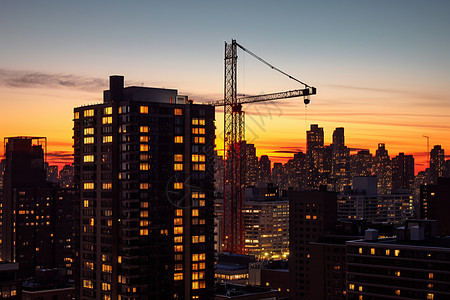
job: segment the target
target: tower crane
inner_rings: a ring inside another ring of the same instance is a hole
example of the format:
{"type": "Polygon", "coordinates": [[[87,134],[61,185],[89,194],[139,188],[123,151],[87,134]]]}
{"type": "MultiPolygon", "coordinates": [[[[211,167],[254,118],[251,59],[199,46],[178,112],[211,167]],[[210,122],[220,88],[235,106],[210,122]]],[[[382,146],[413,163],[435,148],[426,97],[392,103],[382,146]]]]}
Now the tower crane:
{"type": "Polygon", "coordinates": [[[308,96],[316,94],[316,89],[278,69],[238,43],[233,39],[231,44],[225,43],[224,99],[207,103],[214,106],[224,106],[224,188],[222,241],[224,245],[223,251],[241,254],[245,254],[244,225],[243,211],[245,195],[245,149],[243,149],[245,138],[245,114],[242,109],[243,104],[283,99],[297,97],[304,97],[304,102],[306,106],[310,101],[308,96]],[[243,97],[237,99],[237,49],[238,47],[272,69],[303,85],[304,89],[299,89],[269,94],[243,97]]]}

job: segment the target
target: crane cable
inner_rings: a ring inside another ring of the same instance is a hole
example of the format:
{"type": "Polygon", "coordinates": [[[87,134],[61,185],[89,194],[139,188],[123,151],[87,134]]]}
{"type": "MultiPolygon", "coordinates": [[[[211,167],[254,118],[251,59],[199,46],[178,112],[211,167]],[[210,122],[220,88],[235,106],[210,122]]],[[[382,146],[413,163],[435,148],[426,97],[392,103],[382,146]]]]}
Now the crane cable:
{"type": "Polygon", "coordinates": [[[244,47],[238,43],[236,43],[237,46],[255,58],[262,62],[268,66],[272,69],[277,71],[295,81],[303,85],[308,88],[312,88],[309,85],[286,73],[272,65],[260,57],[244,47]]]}

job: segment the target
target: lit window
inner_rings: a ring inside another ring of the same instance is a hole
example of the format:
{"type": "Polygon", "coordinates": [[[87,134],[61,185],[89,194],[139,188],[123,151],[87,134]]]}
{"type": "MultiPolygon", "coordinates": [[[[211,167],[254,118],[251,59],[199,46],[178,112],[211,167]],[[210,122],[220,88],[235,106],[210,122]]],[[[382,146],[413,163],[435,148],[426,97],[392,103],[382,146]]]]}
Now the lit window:
{"type": "Polygon", "coordinates": [[[140,229],[140,235],[143,236],[147,236],[148,234],[148,229],[140,229]]]}
{"type": "Polygon", "coordinates": [[[197,144],[204,144],[205,142],[205,137],[194,137],[194,143],[197,144]]]}
{"type": "Polygon", "coordinates": [[[143,161],[148,161],[148,155],[146,154],[140,154],[140,160],[143,161]]]}
{"type": "Polygon", "coordinates": [[[79,119],[79,112],[75,112],[74,115],[74,119],[79,119]]]}
{"type": "Polygon", "coordinates": [[[192,121],[192,125],[198,125],[198,119],[197,118],[193,118],[192,121]]]}
{"type": "Polygon", "coordinates": [[[140,183],[140,189],[148,189],[149,188],[149,184],[147,183],[140,183]]]}
{"type": "Polygon", "coordinates": [[[148,114],[148,106],[140,106],[140,113],[143,114],[148,114]]]}
{"type": "Polygon", "coordinates": [[[91,280],[83,280],[83,286],[84,288],[93,289],[93,284],[91,280]]]}
{"type": "Polygon", "coordinates": [[[141,211],[140,213],[140,217],[143,218],[147,218],[148,216],[148,211],[141,211]]]}
{"type": "Polygon", "coordinates": [[[390,249],[386,249],[386,256],[389,256],[390,254],[390,249]]]}
{"type": "Polygon", "coordinates": [[[183,252],[183,245],[174,245],[174,252],[183,252]]]}
{"type": "Polygon", "coordinates": [[[433,279],[434,278],[434,274],[433,273],[429,273],[428,275],[429,279],[433,279]]]}
{"type": "Polygon", "coordinates": [[[350,290],[354,290],[355,289],[355,285],[353,284],[349,284],[349,288],[350,290]]]}
{"type": "Polygon", "coordinates": [[[84,128],[84,135],[93,135],[94,133],[94,127],[87,127],[89,128],[84,128]]]}
{"type": "Polygon", "coordinates": [[[106,182],[102,183],[102,189],[107,190],[111,190],[112,188],[112,183],[110,182],[106,182]]]}
{"type": "Polygon", "coordinates": [[[192,212],[192,216],[199,216],[199,210],[197,209],[193,209],[192,212]]]}
{"type": "Polygon", "coordinates": [[[199,236],[192,236],[192,243],[198,243],[199,241],[199,236]]]}
{"type": "Polygon", "coordinates": [[[401,273],[400,271],[395,271],[395,275],[398,277],[400,277],[401,273]]]}
{"type": "Polygon", "coordinates": [[[182,162],[183,160],[183,155],[181,154],[175,154],[174,157],[174,161],[177,162],[182,162]]]}
{"type": "Polygon", "coordinates": [[[149,170],[149,164],[147,163],[140,163],[140,170],[144,170],[143,171],[149,170]]]}
{"type": "Polygon", "coordinates": [[[111,115],[112,113],[112,107],[106,107],[103,109],[103,113],[106,115],[111,115]]]}
{"type": "Polygon", "coordinates": [[[427,300],[433,300],[434,298],[434,294],[432,293],[427,293],[427,300]]]}
{"type": "Polygon", "coordinates": [[[84,140],[84,144],[93,144],[94,142],[94,137],[85,137],[84,140]]]}
{"type": "Polygon", "coordinates": [[[399,256],[400,250],[394,250],[394,254],[395,256],[399,256]]]}
{"type": "Polygon", "coordinates": [[[183,237],[181,236],[175,236],[174,239],[174,243],[182,243],[183,239],[183,237]]]}
{"type": "Polygon", "coordinates": [[[358,251],[359,254],[362,254],[363,252],[363,248],[359,248],[358,251]]]}
{"type": "Polygon", "coordinates": [[[205,125],[205,119],[199,119],[198,122],[199,125],[205,125]]]}
{"type": "Polygon", "coordinates": [[[395,294],[398,295],[402,294],[401,293],[399,289],[397,289],[396,291],[395,289],[395,294]]]}
{"type": "Polygon", "coordinates": [[[102,143],[111,143],[112,141],[112,136],[103,136],[102,139],[102,143]]]}
{"type": "Polygon", "coordinates": [[[174,225],[182,225],[183,223],[183,219],[181,218],[174,218],[174,225]]]}
{"type": "Polygon", "coordinates": [[[89,207],[89,200],[84,200],[83,202],[83,206],[86,208],[89,207]]]}
{"type": "Polygon", "coordinates": [[[204,207],[206,202],[204,201],[206,200],[199,200],[199,205],[200,207],[204,207]]]}
{"type": "Polygon", "coordinates": [[[83,162],[94,162],[94,155],[84,155],[83,160],[83,162]]]}
{"type": "Polygon", "coordinates": [[[92,182],[86,182],[83,184],[83,188],[87,190],[91,190],[94,189],[94,183],[92,182]]]}
{"type": "Polygon", "coordinates": [[[178,216],[183,216],[183,210],[181,209],[176,209],[175,215],[178,216]]]}
{"type": "Polygon", "coordinates": [[[148,142],[149,138],[148,140],[148,136],[140,136],[140,142],[148,142]]]}
{"type": "Polygon", "coordinates": [[[90,117],[94,116],[94,109],[88,109],[90,110],[85,110],[84,113],[84,117],[90,117]]]}
{"type": "Polygon", "coordinates": [[[140,144],[140,151],[143,151],[144,152],[149,150],[149,148],[148,144],[140,144]]]}
{"type": "Polygon", "coordinates": [[[177,108],[175,109],[174,110],[174,115],[182,115],[183,114],[183,110],[178,108],[177,108]]]}
{"type": "Polygon", "coordinates": [[[304,217],[308,220],[312,218],[311,217],[310,215],[306,215],[306,217],[304,217]]]}
{"type": "Polygon", "coordinates": [[[183,143],[183,136],[175,136],[174,139],[174,143],[183,143]]]}
{"type": "Polygon", "coordinates": [[[111,273],[112,273],[112,267],[111,265],[103,264],[102,267],[102,272],[111,273]]]}
{"type": "Polygon", "coordinates": [[[199,263],[199,270],[204,270],[206,268],[206,264],[203,262],[204,263],[199,263]]]}
{"type": "Polygon", "coordinates": [[[174,185],[174,189],[183,189],[183,183],[181,182],[175,182],[174,185]]]}
{"type": "Polygon", "coordinates": [[[174,234],[183,234],[183,227],[174,227],[174,234]]]}
{"type": "Polygon", "coordinates": [[[112,124],[112,116],[108,116],[106,117],[102,117],[102,124],[112,124]]]}
{"type": "Polygon", "coordinates": [[[103,282],[102,285],[102,290],[105,291],[110,291],[111,289],[111,285],[108,283],[103,282]]]}
{"type": "Polygon", "coordinates": [[[199,134],[205,134],[205,128],[199,128],[199,134]]]}
{"type": "Polygon", "coordinates": [[[375,249],[373,248],[372,247],[370,251],[371,255],[375,255],[375,249]]]}
{"type": "Polygon", "coordinates": [[[360,285],[358,289],[361,293],[363,291],[363,287],[361,286],[360,285]]]}
{"type": "Polygon", "coordinates": [[[183,273],[174,273],[174,280],[176,281],[183,280],[183,273]]]}
{"type": "Polygon", "coordinates": [[[182,171],[183,169],[183,164],[174,164],[174,171],[182,171]]]}
{"type": "Polygon", "coordinates": [[[140,220],[140,226],[143,227],[148,226],[149,225],[149,221],[147,220],[140,220]]]}
{"type": "Polygon", "coordinates": [[[148,208],[148,202],[141,202],[141,208],[148,208]]]}
{"type": "Polygon", "coordinates": [[[145,133],[149,132],[149,130],[148,126],[140,126],[140,131],[141,133],[145,133]]]}

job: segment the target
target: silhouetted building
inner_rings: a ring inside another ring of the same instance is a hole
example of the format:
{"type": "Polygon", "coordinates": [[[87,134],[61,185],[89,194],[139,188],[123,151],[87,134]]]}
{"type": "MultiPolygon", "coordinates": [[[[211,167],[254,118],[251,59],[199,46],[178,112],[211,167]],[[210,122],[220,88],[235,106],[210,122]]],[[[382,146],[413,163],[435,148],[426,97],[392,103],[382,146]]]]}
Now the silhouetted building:
{"type": "Polygon", "coordinates": [[[390,194],[392,189],[392,164],[384,143],[379,143],[378,146],[375,157],[373,159],[373,173],[377,176],[378,182],[377,187],[378,185],[378,194],[390,194]]]}
{"type": "Polygon", "coordinates": [[[58,183],[58,166],[51,166],[47,163],[45,163],[46,173],[46,178],[47,182],[56,183],[58,183]]]}
{"type": "Polygon", "coordinates": [[[79,219],[77,255],[78,279],[76,286],[78,299],[209,299],[213,292],[214,276],[214,217],[213,213],[214,181],[214,106],[193,104],[186,96],[178,95],[177,90],[140,87],[123,87],[123,76],[110,76],[110,90],[104,91],[104,103],[74,108],[74,151],[75,185],[79,192],[79,219]]]}
{"type": "Polygon", "coordinates": [[[376,231],[367,234],[365,240],[347,241],[347,299],[447,299],[450,295],[450,273],[450,238],[435,238],[427,233],[431,224],[418,220],[412,220],[399,230],[396,238],[378,239],[376,231]]]}
{"type": "Polygon", "coordinates": [[[289,216],[289,239],[290,243],[289,270],[290,277],[289,281],[290,291],[290,299],[310,299],[312,296],[311,291],[309,273],[315,270],[310,269],[309,263],[312,249],[309,243],[317,241],[325,234],[331,233],[335,226],[336,222],[336,193],[323,191],[305,191],[301,192],[292,190],[289,194],[290,211],[289,216]]]}
{"type": "Polygon", "coordinates": [[[74,172],[73,165],[65,165],[62,169],[59,174],[59,178],[60,186],[63,188],[74,188],[74,172]]]}
{"type": "Polygon", "coordinates": [[[309,169],[307,157],[302,151],[293,155],[295,156],[291,159],[285,164],[285,170],[287,174],[287,181],[286,185],[281,187],[283,189],[293,188],[294,190],[298,190],[302,191],[307,189],[308,177],[308,171],[309,169]]]}
{"type": "Polygon", "coordinates": [[[404,153],[398,153],[400,154],[392,159],[392,189],[395,191],[401,190],[411,192],[413,191],[414,179],[415,178],[414,171],[414,159],[412,155],[404,155],[404,153]]]}
{"type": "Polygon", "coordinates": [[[350,149],[345,146],[344,133],[344,128],[341,127],[336,129],[333,133],[332,156],[332,172],[331,176],[332,178],[333,190],[338,192],[343,190],[345,186],[351,185],[350,168],[350,149]]]}
{"type": "Polygon", "coordinates": [[[430,152],[430,169],[431,183],[437,183],[438,178],[440,177],[444,177],[446,173],[445,166],[445,154],[444,149],[441,148],[441,145],[435,145],[433,149],[430,152]]]}
{"type": "Polygon", "coordinates": [[[75,299],[74,287],[65,269],[53,268],[55,269],[47,269],[37,270],[34,277],[23,281],[22,300],[46,300],[69,299],[75,299]]]}
{"type": "Polygon", "coordinates": [[[260,157],[259,164],[259,182],[260,186],[264,187],[265,186],[269,183],[271,182],[271,162],[267,155],[263,155],[260,157]]]}
{"type": "Polygon", "coordinates": [[[258,158],[256,155],[256,149],[254,145],[255,144],[250,144],[244,143],[245,150],[246,172],[245,182],[246,186],[254,186],[258,185],[260,173],[260,168],[258,160],[258,158]]]}
{"type": "Polygon", "coordinates": [[[60,190],[59,186],[46,182],[46,174],[44,166],[44,151],[46,144],[46,138],[24,137],[5,138],[6,152],[4,186],[4,193],[2,199],[1,222],[1,260],[19,262],[19,277],[33,276],[36,268],[63,267],[70,269],[73,256],[72,250],[73,216],[73,194],[67,193],[60,190]]]}
{"type": "Polygon", "coordinates": [[[286,173],[283,167],[282,163],[274,163],[274,165],[272,171],[272,175],[271,173],[272,178],[271,182],[277,186],[281,188],[281,186],[285,183],[287,175],[286,177],[285,175],[286,173]]]}
{"type": "Polygon", "coordinates": [[[0,262],[0,290],[2,299],[9,299],[13,300],[18,299],[22,299],[21,285],[21,281],[19,278],[19,264],[14,262],[0,262]]]}
{"type": "Polygon", "coordinates": [[[424,219],[431,220],[437,220],[438,232],[439,235],[450,235],[450,220],[448,213],[450,210],[450,178],[439,178],[437,184],[421,185],[420,190],[420,213],[421,211],[420,217],[424,219]]]}

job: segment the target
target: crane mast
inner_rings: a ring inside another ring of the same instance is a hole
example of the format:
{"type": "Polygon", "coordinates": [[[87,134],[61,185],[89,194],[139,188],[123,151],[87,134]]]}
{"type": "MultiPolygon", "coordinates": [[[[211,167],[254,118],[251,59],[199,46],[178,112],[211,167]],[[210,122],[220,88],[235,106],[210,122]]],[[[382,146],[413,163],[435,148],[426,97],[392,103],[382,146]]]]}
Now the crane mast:
{"type": "MultiPolygon", "coordinates": [[[[305,97],[316,94],[316,89],[291,76],[270,64],[252,52],[240,45],[233,39],[230,45],[225,42],[224,99],[208,103],[214,106],[224,106],[224,190],[223,213],[223,228],[222,233],[223,251],[241,254],[245,253],[244,217],[243,211],[245,196],[245,151],[244,147],[245,143],[245,114],[242,110],[242,104],[282,99],[296,97],[305,97]],[[304,89],[294,90],[270,94],[237,98],[237,47],[248,53],[268,66],[272,69],[277,71],[297,82],[304,85],[304,89]]],[[[303,103],[308,104],[310,99],[305,98],[303,103]]]]}

